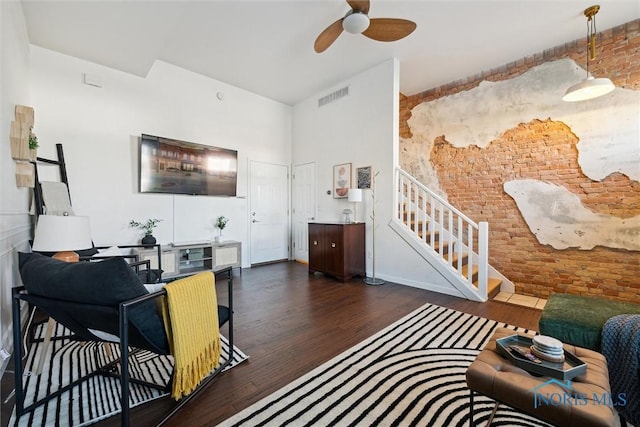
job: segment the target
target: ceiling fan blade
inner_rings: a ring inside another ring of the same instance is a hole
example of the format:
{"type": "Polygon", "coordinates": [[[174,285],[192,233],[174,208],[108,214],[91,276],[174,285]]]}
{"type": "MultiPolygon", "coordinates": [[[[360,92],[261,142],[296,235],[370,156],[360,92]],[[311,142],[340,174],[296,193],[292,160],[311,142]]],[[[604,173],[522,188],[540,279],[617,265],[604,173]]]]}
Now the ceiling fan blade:
{"type": "Polygon", "coordinates": [[[314,44],[314,49],[317,53],[321,53],[327,49],[338,37],[342,33],[343,29],[342,25],[343,17],[330,25],[318,36],[314,44]]]}
{"type": "Polygon", "coordinates": [[[370,20],[370,25],[362,34],[374,40],[388,42],[400,40],[413,32],[417,26],[414,22],[402,19],[386,18],[375,18],[370,20]]]}
{"type": "Polygon", "coordinates": [[[368,14],[370,6],[370,1],[368,0],[347,0],[347,2],[352,9],[355,10],[362,12],[360,13],[368,14]]]}

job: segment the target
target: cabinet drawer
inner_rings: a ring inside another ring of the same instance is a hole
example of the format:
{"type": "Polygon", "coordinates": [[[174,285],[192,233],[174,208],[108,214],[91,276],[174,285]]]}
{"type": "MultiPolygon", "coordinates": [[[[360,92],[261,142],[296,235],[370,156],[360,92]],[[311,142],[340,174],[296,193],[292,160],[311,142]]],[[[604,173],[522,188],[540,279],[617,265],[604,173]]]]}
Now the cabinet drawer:
{"type": "Polygon", "coordinates": [[[229,266],[236,267],[240,267],[240,255],[239,246],[226,246],[222,247],[216,247],[214,252],[214,256],[215,260],[214,268],[219,268],[229,266]]]}

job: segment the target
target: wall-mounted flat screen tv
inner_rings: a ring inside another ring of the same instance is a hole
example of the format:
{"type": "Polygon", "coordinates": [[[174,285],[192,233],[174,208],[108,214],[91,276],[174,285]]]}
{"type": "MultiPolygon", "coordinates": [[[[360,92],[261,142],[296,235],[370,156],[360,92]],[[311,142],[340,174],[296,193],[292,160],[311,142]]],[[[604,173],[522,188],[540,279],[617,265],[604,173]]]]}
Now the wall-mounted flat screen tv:
{"type": "Polygon", "coordinates": [[[236,196],[237,172],[237,151],[223,148],[199,144],[151,135],[142,134],[140,142],[139,161],[139,192],[221,196],[236,196]]]}

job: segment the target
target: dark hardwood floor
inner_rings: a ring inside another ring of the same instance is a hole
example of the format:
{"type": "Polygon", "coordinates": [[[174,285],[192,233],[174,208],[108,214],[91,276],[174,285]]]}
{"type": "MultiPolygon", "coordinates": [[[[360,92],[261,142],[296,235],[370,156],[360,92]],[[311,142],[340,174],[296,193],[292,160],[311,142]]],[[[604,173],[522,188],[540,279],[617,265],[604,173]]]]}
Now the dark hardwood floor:
{"type": "MultiPolygon", "coordinates": [[[[217,377],[210,385],[165,425],[172,426],[212,426],[263,398],[426,303],[436,304],[530,329],[536,330],[541,311],[494,301],[479,303],[405,286],[389,283],[382,286],[367,286],[359,278],[343,284],[319,274],[309,276],[306,265],[290,262],[256,267],[234,273],[235,344],[250,356],[249,360],[217,377]]],[[[165,398],[132,410],[132,426],[151,426],[172,406],[172,400],[165,398]]],[[[12,375],[7,373],[2,379],[2,396],[3,402],[11,389],[13,381],[12,375]]],[[[7,426],[13,402],[2,405],[1,426],[7,426]]],[[[226,285],[221,280],[218,284],[219,301],[226,301],[226,285]]],[[[96,426],[119,426],[119,417],[111,417],[96,426]]]]}

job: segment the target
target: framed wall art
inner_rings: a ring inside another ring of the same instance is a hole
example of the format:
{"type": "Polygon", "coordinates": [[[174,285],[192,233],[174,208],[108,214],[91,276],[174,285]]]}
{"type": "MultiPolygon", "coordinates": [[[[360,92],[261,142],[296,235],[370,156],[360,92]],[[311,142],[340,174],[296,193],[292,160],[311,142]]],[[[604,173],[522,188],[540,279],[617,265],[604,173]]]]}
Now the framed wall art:
{"type": "Polygon", "coordinates": [[[351,173],[352,167],[351,163],[345,163],[343,164],[335,165],[333,169],[333,194],[334,198],[347,198],[349,188],[351,188],[351,173]]]}
{"type": "Polygon", "coordinates": [[[371,179],[372,167],[368,166],[364,167],[357,168],[356,178],[357,180],[357,189],[371,189],[371,179]]]}

